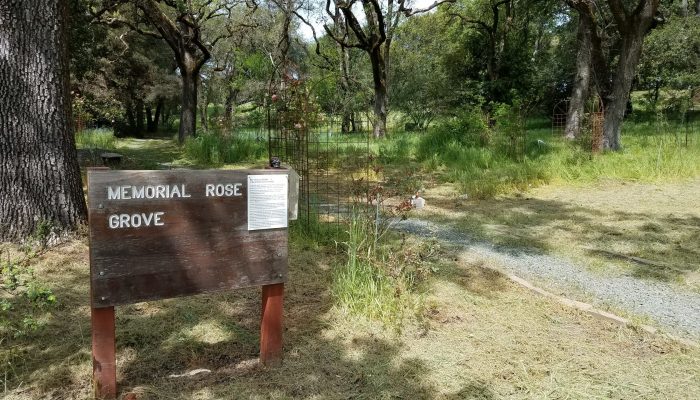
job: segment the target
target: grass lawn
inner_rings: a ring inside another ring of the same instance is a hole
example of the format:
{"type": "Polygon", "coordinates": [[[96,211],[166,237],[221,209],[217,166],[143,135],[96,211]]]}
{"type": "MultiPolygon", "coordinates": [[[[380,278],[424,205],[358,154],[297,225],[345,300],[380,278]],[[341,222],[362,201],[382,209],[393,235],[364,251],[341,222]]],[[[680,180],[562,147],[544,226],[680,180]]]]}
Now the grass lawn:
{"type": "MultiPolygon", "coordinates": [[[[340,256],[335,246],[317,246],[296,236],[291,243],[290,277],[286,292],[285,337],[285,361],[280,368],[264,368],[257,361],[260,300],[259,288],[118,307],[117,319],[118,377],[122,393],[135,392],[139,399],[271,399],[422,398],[454,399],[469,398],[658,398],[691,399],[700,397],[700,350],[631,329],[618,327],[530,294],[477,262],[464,262],[451,249],[441,249],[434,273],[420,286],[423,306],[419,314],[405,321],[398,330],[349,314],[336,305],[330,291],[332,271],[340,256]],[[213,372],[183,379],[168,377],[198,368],[207,368],[213,372]]],[[[40,254],[32,264],[37,274],[51,289],[59,301],[39,316],[45,327],[20,337],[3,337],[0,352],[5,399],[85,399],[91,394],[91,373],[87,245],[85,239],[77,239],[40,254]]]]}
{"type": "MultiPolygon", "coordinates": [[[[377,266],[369,265],[369,280],[357,279],[341,236],[309,236],[291,228],[289,281],[286,286],[284,364],[270,369],[257,363],[260,301],[258,288],[117,307],[118,380],[122,394],[134,393],[138,399],[410,399],[587,398],[695,399],[700,397],[700,349],[632,328],[623,328],[535,295],[511,283],[481,260],[451,249],[389,233],[384,252],[377,252],[377,266]],[[200,368],[212,371],[192,377],[169,377],[200,368]],[[351,306],[359,298],[365,302],[359,310],[351,306]],[[382,300],[373,302],[375,290],[382,300]]],[[[517,182],[498,182],[485,191],[493,195],[535,182],[554,181],[555,186],[544,186],[525,194],[459,199],[464,190],[522,169],[518,164],[481,150],[454,148],[443,162],[434,158],[419,161],[411,149],[420,138],[408,134],[402,142],[411,148],[402,150],[400,138],[371,145],[387,165],[386,174],[405,174],[405,164],[421,170],[426,182],[453,182],[427,188],[428,208],[420,215],[449,222],[481,238],[511,246],[520,246],[579,258],[608,273],[625,272],[692,285],[697,281],[697,269],[700,181],[690,179],[698,165],[685,156],[698,150],[678,150],[675,144],[644,153],[644,161],[658,166],[652,179],[635,179],[654,183],[624,183],[643,171],[630,167],[613,181],[600,181],[601,166],[626,164],[626,155],[584,160],[579,168],[567,161],[567,171],[582,172],[571,181],[551,175],[540,181],[538,171],[526,171],[517,182]],[[613,251],[661,261],[673,268],[650,268],[604,258],[594,249],[613,251]],[[483,158],[460,170],[460,162],[480,153],[483,158]],[[488,167],[477,175],[469,176],[483,161],[488,167]],[[586,186],[560,185],[581,180],[586,186]],[[670,175],[675,183],[659,184],[670,175]]],[[[25,293],[47,301],[36,304],[0,288],[0,374],[4,399],[83,399],[91,397],[91,372],[88,246],[84,234],[51,249],[39,250],[1,243],[0,258],[7,268],[15,259],[33,277],[25,293]]],[[[228,142],[191,143],[189,151],[166,140],[115,140],[103,135],[80,137],[79,146],[115,150],[125,156],[123,168],[217,167],[221,168],[250,167],[263,161],[240,156],[228,142]]],[[[544,155],[545,167],[551,172],[569,156],[544,155]]],[[[365,248],[358,245],[359,261],[365,248]]]]}
{"type": "Polygon", "coordinates": [[[635,276],[674,282],[700,292],[700,201],[700,179],[664,184],[627,183],[618,181],[611,181],[583,187],[550,185],[534,189],[526,193],[481,200],[458,199],[458,191],[451,186],[440,186],[425,192],[428,206],[423,216],[439,221],[452,223],[459,229],[479,238],[501,245],[563,255],[579,260],[601,273],[616,274],[631,274],[635,276]],[[620,256],[629,256],[652,262],[648,264],[620,256]]]}

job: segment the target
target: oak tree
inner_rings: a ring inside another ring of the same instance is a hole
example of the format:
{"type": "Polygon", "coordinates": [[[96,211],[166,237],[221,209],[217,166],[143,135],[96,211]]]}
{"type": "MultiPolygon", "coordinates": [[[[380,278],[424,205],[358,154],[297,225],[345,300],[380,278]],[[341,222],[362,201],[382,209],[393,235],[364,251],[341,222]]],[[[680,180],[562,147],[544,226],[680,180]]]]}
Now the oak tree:
{"type": "Polygon", "coordinates": [[[67,2],[46,0],[24,0],[0,2],[0,240],[20,240],[30,235],[39,227],[51,227],[56,234],[74,229],[86,221],[86,209],[73,134],[67,50],[67,2]]]}

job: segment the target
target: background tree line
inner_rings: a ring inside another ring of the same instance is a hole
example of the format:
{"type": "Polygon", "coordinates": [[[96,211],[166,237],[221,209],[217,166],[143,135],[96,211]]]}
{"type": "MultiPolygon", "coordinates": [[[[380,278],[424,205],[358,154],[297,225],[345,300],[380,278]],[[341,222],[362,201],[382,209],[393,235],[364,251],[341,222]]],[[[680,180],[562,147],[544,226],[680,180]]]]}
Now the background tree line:
{"type": "MultiPolygon", "coordinates": [[[[94,125],[114,128],[116,135],[138,137],[176,132],[180,143],[206,130],[233,136],[243,126],[264,126],[266,111],[289,79],[304,81],[306,99],[322,114],[339,116],[344,133],[353,131],[357,120],[369,117],[376,138],[394,129],[424,130],[437,121],[459,118],[467,110],[493,116],[506,106],[549,117],[558,101],[569,98],[566,135],[575,140],[581,133],[586,105],[598,95],[605,106],[604,147],[611,150],[621,149],[622,122],[632,109],[630,100],[641,102],[651,115],[660,111],[689,114],[698,98],[700,55],[700,0],[542,0],[445,0],[418,6],[409,0],[264,0],[72,0],[57,6],[41,0],[2,5],[0,36],[2,42],[3,110],[0,120],[4,129],[2,172],[22,196],[35,197],[37,205],[28,207],[20,225],[3,230],[6,239],[31,231],[39,220],[85,220],[82,198],[61,202],[61,207],[72,207],[71,218],[40,210],[43,194],[28,194],[39,180],[19,178],[13,170],[24,152],[16,139],[25,135],[35,141],[48,134],[56,145],[43,153],[58,155],[68,163],[60,169],[77,170],[73,162],[73,117],[78,117],[94,125]],[[23,82],[39,82],[42,78],[31,68],[37,61],[28,55],[44,51],[56,60],[47,66],[65,85],[54,86],[52,97],[62,99],[53,111],[43,109],[31,88],[16,86],[23,82]],[[55,129],[42,124],[15,124],[49,112],[63,117],[55,129]],[[41,38],[36,25],[57,27],[56,35],[41,38]],[[36,15],[38,20],[28,22],[21,15],[36,15]],[[61,51],[52,55],[48,44],[61,51]],[[23,107],[10,107],[21,99],[23,107]]],[[[3,221],[16,219],[18,197],[8,194],[0,200],[3,221]]],[[[58,178],[46,176],[45,185],[52,186],[58,178]]]]}

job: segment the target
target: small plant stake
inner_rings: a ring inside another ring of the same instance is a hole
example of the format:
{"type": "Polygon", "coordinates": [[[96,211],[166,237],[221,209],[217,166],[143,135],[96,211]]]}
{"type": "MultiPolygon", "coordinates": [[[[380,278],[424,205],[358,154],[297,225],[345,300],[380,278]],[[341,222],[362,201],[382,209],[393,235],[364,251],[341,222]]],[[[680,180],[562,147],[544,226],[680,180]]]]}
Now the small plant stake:
{"type": "Polygon", "coordinates": [[[115,323],[115,306],[132,303],[256,286],[262,286],[260,361],[265,365],[275,366],[281,364],[283,344],[283,297],[288,268],[287,253],[289,209],[296,209],[296,204],[290,204],[289,181],[288,170],[185,171],[113,171],[103,168],[88,169],[88,192],[90,240],[92,350],[94,398],[113,399],[117,396],[115,323]]]}

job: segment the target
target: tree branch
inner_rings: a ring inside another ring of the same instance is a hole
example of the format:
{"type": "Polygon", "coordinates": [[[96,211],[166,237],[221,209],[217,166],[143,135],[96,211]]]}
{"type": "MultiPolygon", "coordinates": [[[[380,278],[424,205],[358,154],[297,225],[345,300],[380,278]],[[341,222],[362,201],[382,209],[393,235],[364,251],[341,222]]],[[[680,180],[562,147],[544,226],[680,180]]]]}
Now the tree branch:
{"type": "MultiPolygon", "coordinates": [[[[349,27],[351,28],[355,35],[359,43],[359,46],[346,46],[349,47],[355,47],[365,49],[370,49],[371,47],[368,38],[363,30],[361,25],[353,13],[351,9],[353,2],[348,3],[338,3],[337,5],[343,14],[349,27]]],[[[329,29],[324,25],[328,34],[329,29]]],[[[327,0],[328,4],[331,0],[327,0]]]]}
{"type": "Polygon", "coordinates": [[[323,25],[325,32],[326,30],[326,34],[330,37],[336,42],[343,47],[348,48],[352,48],[365,49],[365,46],[360,43],[349,43],[343,38],[338,38],[326,24],[323,25]]]}
{"type": "MultiPolygon", "coordinates": [[[[627,23],[629,16],[621,0],[608,0],[608,2],[611,12],[620,32],[624,32],[627,31],[627,23]]],[[[646,1],[642,0],[640,1],[646,1]]]]}
{"type": "Polygon", "coordinates": [[[404,8],[405,0],[399,2],[400,6],[398,12],[401,12],[407,17],[427,12],[443,4],[448,3],[455,3],[456,0],[442,0],[436,1],[429,6],[425,8],[420,9],[404,8]]]}
{"type": "Polygon", "coordinates": [[[478,25],[484,29],[485,30],[490,32],[491,31],[491,27],[486,23],[484,21],[478,20],[469,19],[460,14],[456,13],[450,13],[447,15],[459,18],[462,22],[467,23],[478,25]]]}

